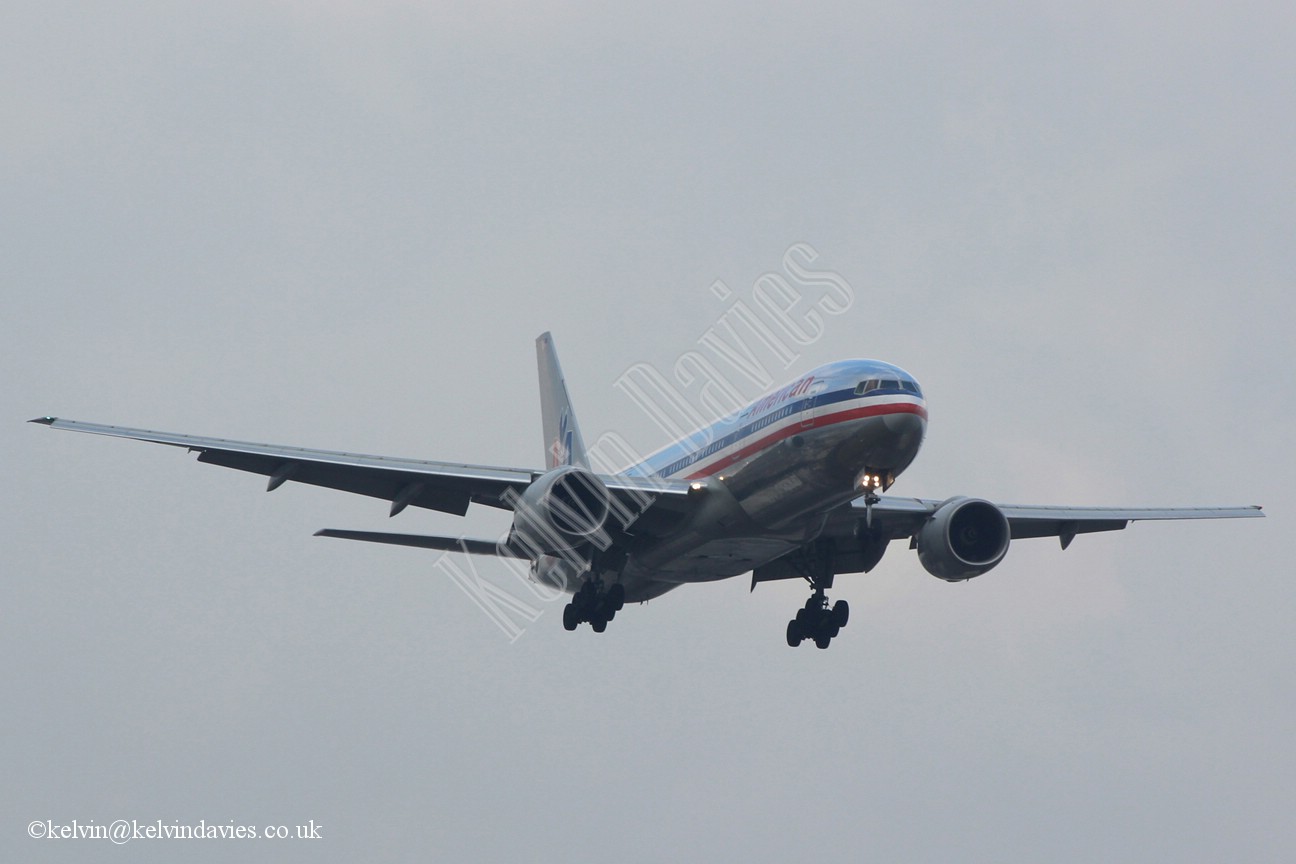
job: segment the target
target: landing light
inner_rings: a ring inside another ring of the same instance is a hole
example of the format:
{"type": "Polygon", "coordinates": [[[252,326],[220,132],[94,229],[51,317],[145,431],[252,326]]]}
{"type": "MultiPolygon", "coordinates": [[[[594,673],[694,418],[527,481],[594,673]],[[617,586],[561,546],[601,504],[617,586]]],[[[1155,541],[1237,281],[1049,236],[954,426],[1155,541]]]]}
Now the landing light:
{"type": "Polygon", "coordinates": [[[700,491],[704,488],[704,484],[700,482],[694,482],[690,484],[690,489],[693,491],[700,491]]]}

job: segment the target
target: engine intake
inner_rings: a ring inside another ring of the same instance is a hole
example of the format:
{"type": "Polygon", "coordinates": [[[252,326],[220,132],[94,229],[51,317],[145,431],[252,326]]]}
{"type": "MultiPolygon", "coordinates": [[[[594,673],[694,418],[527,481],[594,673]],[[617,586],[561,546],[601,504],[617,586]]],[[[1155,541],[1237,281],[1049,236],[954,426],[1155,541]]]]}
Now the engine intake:
{"type": "Polygon", "coordinates": [[[592,473],[576,466],[560,466],[543,475],[527,487],[514,506],[513,536],[532,552],[548,554],[575,549],[594,538],[602,530],[610,511],[609,493],[602,481],[592,473]]]}
{"type": "Polygon", "coordinates": [[[1004,558],[1010,542],[1010,528],[1006,517],[995,505],[980,499],[962,497],[951,499],[941,504],[917,534],[917,548],[920,561],[927,571],[938,578],[952,582],[970,579],[989,571],[1004,558]]]}

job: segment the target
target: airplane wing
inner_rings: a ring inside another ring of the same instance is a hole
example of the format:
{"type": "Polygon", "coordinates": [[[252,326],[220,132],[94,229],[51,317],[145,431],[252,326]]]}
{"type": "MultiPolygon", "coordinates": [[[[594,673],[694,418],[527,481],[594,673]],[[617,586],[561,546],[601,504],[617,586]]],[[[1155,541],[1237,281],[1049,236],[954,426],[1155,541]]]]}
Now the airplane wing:
{"type": "MultiPolygon", "coordinates": [[[[867,572],[877,564],[891,540],[908,538],[913,549],[920,530],[947,501],[883,496],[872,507],[871,519],[862,498],[831,511],[817,539],[831,540],[835,547],[833,574],[867,572]]],[[[1010,540],[1038,537],[1058,537],[1063,549],[1067,548],[1077,535],[1124,529],[1131,521],[1242,518],[1264,517],[1259,506],[1168,508],[1132,508],[1080,507],[994,504],[1008,521],[1010,540]]],[[[804,568],[798,565],[799,550],[794,550],[753,569],[752,587],[761,582],[804,577],[804,568]]]]}
{"type": "MultiPolygon", "coordinates": [[[[1261,508],[1256,506],[1166,508],[1122,508],[995,504],[1008,520],[1012,539],[1043,537],[1058,537],[1064,550],[1078,534],[1124,529],[1132,521],[1155,520],[1183,520],[1264,517],[1261,508]]],[[[883,497],[873,508],[873,524],[883,533],[893,538],[912,536],[931,515],[945,502],[927,499],[883,497]]],[[[850,514],[859,519],[865,518],[866,509],[862,499],[851,503],[850,514]]]]}
{"type": "Polygon", "coordinates": [[[471,554],[524,559],[528,557],[527,551],[509,546],[507,543],[454,537],[336,529],[322,529],[315,532],[315,536],[355,540],[471,554]]]}
{"type": "MultiPolygon", "coordinates": [[[[473,465],[380,456],[239,441],[81,422],[46,416],[30,421],[55,428],[182,447],[198,454],[198,461],[268,476],[267,491],[272,491],[289,480],[392,501],[390,516],[410,505],[463,516],[471,502],[511,510],[511,501],[544,472],[539,470],[473,465]]],[[[611,493],[633,501],[635,513],[646,508],[649,514],[685,500],[688,486],[681,481],[666,481],[599,475],[611,493]]]]}

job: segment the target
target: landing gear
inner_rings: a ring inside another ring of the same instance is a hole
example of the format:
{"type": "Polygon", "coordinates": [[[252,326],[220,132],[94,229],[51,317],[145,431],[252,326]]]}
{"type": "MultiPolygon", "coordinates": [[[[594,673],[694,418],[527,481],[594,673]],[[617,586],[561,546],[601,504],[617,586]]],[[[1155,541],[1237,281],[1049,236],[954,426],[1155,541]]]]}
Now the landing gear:
{"type": "Polygon", "coordinates": [[[573,631],[583,622],[589,622],[594,632],[603,633],[608,623],[623,606],[625,599],[625,588],[620,582],[605,587],[601,579],[591,579],[583,584],[576,592],[570,602],[564,607],[563,618],[563,625],[566,630],[573,631]]]}
{"type": "Polygon", "coordinates": [[[833,544],[831,540],[822,540],[804,548],[799,559],[794,562],[802,571],[813,591],[811,596],[788,624],[786,634],[787,644],[791,647],[798,647],[803,640],[812,640],[819,649],[825,649],[847,623],[849,619],[849,606],[845,600],[838,600],[830,606],[825,591],[833,585],[833,544]]]}
{"type": "Polygon", "coordinates": [[[832,640],[846,624],[849,618],[849,606],[845,600],[838,600],[830,608],[824,591],[820,587],[807,601],[805,605],[787,625],[787,642],[790,647],[797,647],[803,639],[813,640],[819,649],[826,649],[832,640]]]}
{"type": "Polygon", "coordinates": [[[882,475],[875,473],[868,473],[870,469],[866,469],[857,479],[856,486],[864,492],[865,514],[865,527],[870,530],[872,529],[873,506],[880,502],[881,498],[878,494],[878,489],[885,489],[889,484],[888,480],[890,473],[885,479],[882,475]]]}

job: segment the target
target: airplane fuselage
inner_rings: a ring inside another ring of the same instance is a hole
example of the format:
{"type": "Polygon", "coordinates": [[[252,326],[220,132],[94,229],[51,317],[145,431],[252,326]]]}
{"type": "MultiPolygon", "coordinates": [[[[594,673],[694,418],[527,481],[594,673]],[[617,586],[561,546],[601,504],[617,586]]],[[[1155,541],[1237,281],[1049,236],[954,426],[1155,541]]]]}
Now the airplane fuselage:
{"type": "MultiPolygon", "coordinates": [[[[641,550],[632,548],[620,576],[629,601],[648,599],[685,583],[717,580],[742,574],[811,540],[829,512],[870,491],[888,489],[918,454],[926,430],[927,406],[916,379],[897,366],[873,360],[847,360],[821,366],[741,410],[662,449],[625,471],[628,476],[688,479],[695,494],[705,499],[688,522],[641,550]]],[[[540,561],[535,576],[542,581],[572,588],[565,576],[551,570],[555,562],[540,561]]]]}

